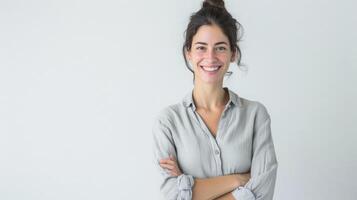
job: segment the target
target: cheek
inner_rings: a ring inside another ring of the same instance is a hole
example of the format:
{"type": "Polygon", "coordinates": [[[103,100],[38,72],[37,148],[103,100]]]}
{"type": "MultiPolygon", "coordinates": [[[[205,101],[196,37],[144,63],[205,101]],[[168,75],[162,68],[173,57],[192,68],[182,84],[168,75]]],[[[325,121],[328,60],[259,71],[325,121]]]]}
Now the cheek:
{"type": "Polygon", "coordinates": [[[231,56],[227,55],[222,55],[219,59],[223,62],[227,64],[229,64],[231,61],[231,56]]]}
{"type": "Polygon", "coordinates": [[[223,53],[225,54],[222,54],[218,55],[218,58],[222,61],[229,61],[231,57],[231,55],[229,54],[223,53]]]}
{"type": "Polygon", "coordinates": [[[195,56],[192,61],[193,61],[193,64],[196,65],[197,65],[204,59],[203,56],[195,56]]]}
{"type": "Polygon", "coordinates": [[[203,59],[204,57],[204,55],[199,53],[198,53],[194,55],[193,58],[194,61],[197,62],[203,59]]]}

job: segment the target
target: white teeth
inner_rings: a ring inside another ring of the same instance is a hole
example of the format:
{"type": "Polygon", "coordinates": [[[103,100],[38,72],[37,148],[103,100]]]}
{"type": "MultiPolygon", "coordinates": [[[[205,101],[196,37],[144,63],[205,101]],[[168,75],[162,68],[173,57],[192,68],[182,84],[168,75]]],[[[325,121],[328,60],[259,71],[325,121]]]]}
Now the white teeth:
{"type": "Polygon", "coordinates": [[[214,71],[219,70],[217,69],[221,66],[213,67],[203,67],[202,65],[202,68],[206,71],[214,71]]]}

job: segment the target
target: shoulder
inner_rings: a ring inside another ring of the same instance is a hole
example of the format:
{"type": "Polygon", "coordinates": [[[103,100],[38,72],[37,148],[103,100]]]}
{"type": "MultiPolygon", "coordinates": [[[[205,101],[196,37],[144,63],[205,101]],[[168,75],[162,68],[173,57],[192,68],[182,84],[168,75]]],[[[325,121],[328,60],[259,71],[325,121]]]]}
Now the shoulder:
{"type": "Polygon", "coordinates": [[[262,120],[266,119],[270,117],[269,114],[268,110],[264,104],[260,101],[246,98],[241,96],[237,93],[229,89],[230,95],[231,93],[231,98],[235,103],[237,106],[237,113],[243,117],[247,117],[251,119],[253,117],[259,119],[257,120],[262,120]]]}
{"type": "Polygon", "coordinates": [[[181,117],[183,113],[186,109],[181,102],[180,103],[172,104],[166,106],[160,110],[158,112],[154,118],[154,122],[156,123],[160,123],[167,126],[171,126],[177,118],[181,118],[181,117]]]}
{"type": "Polygon", "coordinates": [[[154,136],[156,139],[161,138],[164,136],[167,138],[172,138],[173,128],[177,126],[174,125],[176,124],[178,119],[181,120],[182,116],[183,115],[179,113],[185,112],[183,110],[184,108],[178,103],[179,104],[174,104],[164,107],[160,110],[159,110],[154,118],[152,125],[152,132],[154,136]]]}
{"type": "Polygon", "coordinates": [[[270,119],[270,116],[269,111],[266,106],[262,102],[257,100],[253,100],[245,98],[240,97],[241,106],[240,108],[244,110],[252,117],[254,117],[254,120],[260,122],[267,121],[265,120],[270,119]]]}

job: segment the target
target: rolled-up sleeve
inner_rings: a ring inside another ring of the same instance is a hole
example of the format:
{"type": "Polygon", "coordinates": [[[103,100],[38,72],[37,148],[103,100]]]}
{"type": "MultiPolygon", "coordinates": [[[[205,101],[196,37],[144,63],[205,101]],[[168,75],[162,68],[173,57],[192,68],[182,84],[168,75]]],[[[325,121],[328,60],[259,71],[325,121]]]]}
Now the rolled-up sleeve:
{"type": "Polygon", "coordinates": [[[177,158],[176,150],[174,142],[170,130],[167,125],[163,121],[158,118],[157,117],[154,121],[152,129],[153,139],[153,150],[155,162],[155,167],[160,175],[160,191],[165,200],[192,200],[192,188],[194,184],[194,180],[193,176],[186,174],[182,174],[179,176],[173,176],[169,174],[169,171],[161,167],[159,164],[160,159],[167,158],[172,155],[177,158]]]}
{"type": "MultiPolygon", "coordinates": [[[[254,132],[253,143],[253,152],[252,163],[250,172],[251,176],[250,180],[243,186],[236,188],[231,194],[238,200],[272,200],[273,198],[276,179],[278,164],[276,157],[275,150],[271,133],[271,120],[269,115],[265,112],[266,119],[262,121],[254,132]]],[[[266,111],[265,108],[262,110],[266,111]]]]}

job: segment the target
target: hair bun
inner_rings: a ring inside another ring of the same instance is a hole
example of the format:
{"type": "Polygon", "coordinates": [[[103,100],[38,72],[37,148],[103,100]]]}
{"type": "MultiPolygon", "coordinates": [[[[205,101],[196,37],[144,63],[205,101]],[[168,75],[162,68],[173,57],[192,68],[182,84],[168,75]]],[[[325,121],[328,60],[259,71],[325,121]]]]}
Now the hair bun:
{"type": "Polygon", "coordinates": [[[224,1],[222,0],[204,0],[203,5],[202,3],[202,7],[213,7],[211,6],[216,7],[223,8],[223,9],[225,8],[224,1]]]}

